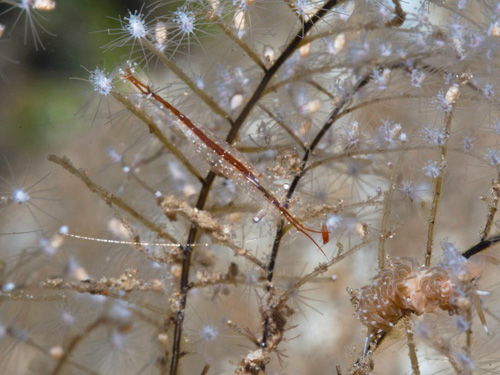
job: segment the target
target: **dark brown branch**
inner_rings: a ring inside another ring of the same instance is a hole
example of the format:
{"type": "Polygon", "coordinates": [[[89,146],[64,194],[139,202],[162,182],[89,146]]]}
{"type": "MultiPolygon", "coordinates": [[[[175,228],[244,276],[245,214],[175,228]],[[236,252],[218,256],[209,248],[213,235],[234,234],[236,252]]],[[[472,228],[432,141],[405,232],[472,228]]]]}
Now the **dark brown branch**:
{"type": "Polygon", "coordinates": [[[400,3],[400,0],[392,0],[395,6],[395,15],[392,19],[385,23],[386,28],[387,27],[398,27],[402,25],[405,22],[406,18],[406,12],[404,12],[400,3]]]}
{"type": "MultiPolygon", "coordinates": [[[[341,100],[332,111],[328,119],[309,146],[303,157],[300,171],[294,179],[287,193],[285,205],[288,209],[288,203],[292,197],[301,179],[303,178],[307,171],[306,167],[309,158],[325,135],[333,125],[339,117],[340,112],[352,99],[354,95],[371,81],[371,74],[364,74],[356,83],[349,94],[345,94],[341,100]]],[[[282,218],[277,230],[267,272],[268,272],[268,282],[270,283],[273,278],[274,269],[281,239],[284,233],[284,221],[282,218]]],[[[265,346],[265,338],[267,337],[268,323],[267,319],[264,325],[263,339],[263,343],[265,346]]],[[[397,62],[390,65],[391,69],[403,67],[405,66],[399,62],[397,62]]]]}
{"type": "MultiPolygon", "coordinates": [[[[235,121],[226,138],[227,144],[232,144],[235,140],[243,124],[252,110],[257,104],[268,84],[279,69],[298,47],[302,39],[315,25],[319,21],[327,14],[330,9],[337,5],[338,0],[329,0],[325,4],[312,18],[305,23],[293,39],[285,49],[273,65],[267,70],[253,94],[235,121]]],[[[170,375],[176,375],[181,354],[181,341],[184,318],[184,310],[186,306],[187,295],[189,288],[189,273],[192,253],[192,249],[190,245],[183,247],[182,271],[181,275],[179,309],[176,316],[172,352],[172,356],[170,370],[170,375]]],[[[216,176],[214,172],[209,172],[204,180],[196,205],[196,209],[203,209],[205,205],[214,180],[216,176]]],[[[197,226],[192,225],[188,235],[187,243],[190,244],[195,242],[198,232],[197,226]]]]}
{"type": "Polygon", "coordinates": [[[500,235],[496,235],[491,237],[487,239],[482,240],[477,244],[472,247],[463,253],[461,254],[467,259],[487,249],[495,244],[500,242],[500,235]]]}
{"type": "MultiPolygon", "coordinates": [[[[325,135],[342,114],[341,110],[351,101],[354,95],[371,81],[371,74],[366,74],[360,78],[352,88],[350,93],[343,96],[343,97],[333,110],[327,120],[306,151],[302,159],[301,169],[292,182],[286,197],[287,201],[284,205],[288,208],[288,202],[292,197],[300,181],[304,176],[308,170],[307,165],[309,158],[325,135]]],[[[269,281],[271,281],[275,263],[275,259],[273,257],[277,256],[278,248],[281,241],[277,238],[283,236],[283,219],[282,224],[278,227],[271,257],[268,269],[269,281]]],[[[391,69],[405,67],[405,65],[400,62],[396,62],[387,66],[391,69]]]]}
{"type": "MultiPolygon", "coordinates": [[[[352,98],[354,94],[368,83],[370,79],[370,75],[366,75],[361,78],[353,88],[351,94],[345,95],[340,102],[332,112],[325,124],[316,136],[306,151],[303,157],[300,171],[293,181],[287,193],[287,201],[284,205],[288,206],[288,202],[292,197],[300,181],[306,172],[306,166],[310,156],[324,136],[334,123],[340,111],[352,98]]],[[[272,281],[275,263],[280,242],[283,233],[284,221],[282,220],[277,230],[268,269],[268,281],[272,281]]]]}

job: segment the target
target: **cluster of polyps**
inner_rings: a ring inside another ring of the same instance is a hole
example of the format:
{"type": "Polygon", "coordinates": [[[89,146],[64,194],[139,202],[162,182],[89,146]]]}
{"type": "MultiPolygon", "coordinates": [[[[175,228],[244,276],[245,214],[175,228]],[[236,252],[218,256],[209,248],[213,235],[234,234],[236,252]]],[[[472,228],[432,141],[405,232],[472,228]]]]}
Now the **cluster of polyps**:
{"type": "Polygon", "coordinates": [[[485,320],[478,295],[477,284],[478,277],[484,268],[486,256],[482,255],[476,255],[470,259],[461,256],[453,245],[446,243],[443,247],[445,251],[445,261],[439,265],[434,267],[420,265],[416,259],[412,258],[399,259],[387,268],[381,270],[372,283],[359,289],[353,299],[358,320],[369,329],[369,335],[389,331],[400,318],[407,314],[412,313],[419,315],[440,309],[448,311],[450,315],[466,313],[474,305],[486,330],[485,320]]]}

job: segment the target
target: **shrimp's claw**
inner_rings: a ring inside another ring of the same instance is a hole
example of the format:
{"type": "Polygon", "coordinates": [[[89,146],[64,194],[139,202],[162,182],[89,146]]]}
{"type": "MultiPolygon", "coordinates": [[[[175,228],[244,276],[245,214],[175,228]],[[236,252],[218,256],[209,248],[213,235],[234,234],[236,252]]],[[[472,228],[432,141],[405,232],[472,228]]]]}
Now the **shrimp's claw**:
{"type": "Polygon", "coordinates": [[[323,245],[325,245],[329,242],[330,238],[329,237],[329,233],[326,225],[324,224],[322,224],[321,230],[323,242],[323,245]]]}

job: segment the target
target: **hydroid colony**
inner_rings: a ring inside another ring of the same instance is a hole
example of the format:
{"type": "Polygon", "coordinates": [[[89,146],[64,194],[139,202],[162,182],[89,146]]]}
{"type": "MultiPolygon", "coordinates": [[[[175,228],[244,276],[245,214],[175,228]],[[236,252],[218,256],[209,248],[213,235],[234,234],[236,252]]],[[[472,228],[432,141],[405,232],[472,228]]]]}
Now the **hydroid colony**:
{"type": "MultiPolygon", "coordinates": [[[[38,244],[22,249],[2,248],[1,363],[7,373],[68,374],[160,374],[395,373],[495,373],[499,357],[487,349],[497,345],[499,308],[494,285],[499,275],[493,246],[498,242],[496,213],[499,196],[498,68],[500,39],[500,5],[495,1],[411,1],[194,0],[150,2],[110,20],[108,50],[122,48],[125,60],[115,66],[97,66],[84,78],[94,91],[91,139],[77,142],[49,159],[67,173],[59,188],[72,184],[73,197],[58,225],[29,205],[34,197],[28,184],[6,180],[1,202],[5,215],[23,209],[36,220],[38,244]]],[[[35,31],[41,2],[6,2],[28,22],[36,46],[43,46],[35,31]]]]}

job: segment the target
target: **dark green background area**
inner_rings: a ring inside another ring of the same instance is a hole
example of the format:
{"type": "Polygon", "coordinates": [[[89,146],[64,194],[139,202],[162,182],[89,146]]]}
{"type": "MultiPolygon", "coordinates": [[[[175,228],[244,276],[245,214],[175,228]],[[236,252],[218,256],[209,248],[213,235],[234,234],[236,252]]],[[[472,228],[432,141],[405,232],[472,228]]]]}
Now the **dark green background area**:
{"type": "MultiPolygon", "coordinates": [[[[51,12],[39,13],[47,19],[40,19],[43,26],[56,37],[46,34],[38,27],[45,49],[35,49],[30,32],[25,45],[25,16],[21,16],[15,28],[11,28],[19,14],[19,9],[13,9],[0,16],[0,23],[6,25],[6,30],[0,42],[0,73],[3,77],[0,81],[0,155],[10,158],[41,156],[48,153],[54,147],[68,141],[92,122],[82,120],[80,114],[82,108],[92,95],[92,85],[74,78],[88,79],[88,73],[84,68],[92,70],[97,66],[111,70],[131,51],[126,47],[104,51],[102,47],[117,38],[108,34],[108,29],[121,27],[117,19],[128,15],[128,11],[140,10],[144,2],[135,0],[56,0],[56,9],[51,12]]],[[[0,4],[0,14],[12,6],[0,4]]]]}

